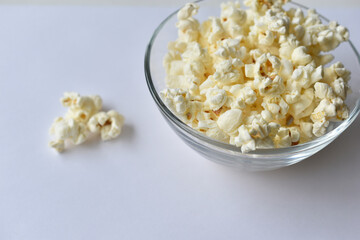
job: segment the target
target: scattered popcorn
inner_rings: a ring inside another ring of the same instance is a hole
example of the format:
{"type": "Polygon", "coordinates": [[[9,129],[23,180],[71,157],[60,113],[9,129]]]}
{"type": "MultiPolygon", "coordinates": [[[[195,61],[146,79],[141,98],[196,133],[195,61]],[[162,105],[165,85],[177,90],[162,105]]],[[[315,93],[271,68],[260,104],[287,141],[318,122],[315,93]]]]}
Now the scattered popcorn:
{"type": "Polygon", "coordinates": [[[92,115],[99,111],[102,107],[102,99],[98,96],[81,96],[77,93],[71,92],[65,92],[63,98],[61,98],[61,102],[64,107],[68,107],[69,109],[66,116],[67,118],[72,119],[83,122],[87,122],[92,115]]]}
{"type": "Polygon", "coordinates": [[[124,122],[124,117],[115,111],[111,110],[106,113],[105,112],[101,112],[97,113],[91,117],[87,125],[90,131],[94,133],[100,132],[102,140],[106,141],[107,140],[113,139],[117,137],[121,134],[122,127],[124,122]]]}
{"type": "Polygon", "coordinates": [[[66,143],[67,142],[77,145],[86,141],[90,132],[96,133],[97,132],[101,132],[101,136],[103,140],[107,140],[115,138],[120,135],[124,120],[123,116],[113,110],[106,113],[98,111],[102,109],[102,100],[100,96],[80,96],[80,94],[73,92],[65,92],[63,97],[60,100],[64,107],[68,107],[68,111],[65,115],[65,117],[59,117],[55,119],[50,129],[50,134],[54,136],[54,140],[49,142],[49,146],[60,152],[64,151],[66,143]]]}
{"type": "MultiPolygon", "coordinates": [[[[178,39],[168,45],[168,51],[163,62],[166,72],[166,83],[168,88],[159,93],[164,102],[175,115],[185,123],[200,132],[211,138],[240,147],[242,152],[246,152],[261,148],[287,147],[303,143],[325,134],[330,121],[345,120],[349,115],[349,110],[344,101],[350,92],[348,84],[350,73],[340,62],[324,67],[335,58],[328,52],[335,49],[340,43],[349,40],[349,33],[347,29],[335,22],[323,23],[320,17],[313,8],[304,13],[300,8],[282,9],[287,0],[247,0],[243,3],[250,9],[243,9],[238,1],[222,3],[220,17],[211,17],[200,24],[194,17],[200,8],[196,3],[187,3],[177,14],[178,39]]],[[[74,109],[73,117],[88,119],[94,109],[101,103],[94,97],[82,100],[88,107],[84,114],[78,111],[77,95],[69,94],[68,101],[74,109]]],[[[91,118],[89,128],[100,131],[106,118],[106,113],[100,113],[91,118]]]]}
{"type": "Polygon", "coordinates": [[[83,123],[70,118],[71,119],[64,119],[61,117],[57,118],[56,118],[50,129],[50,134],[53,134],[55,138],[53,141],[50,141],[49,145],[55,149],[59,152],[60,152],[64,151],[65,147],[65,142],[66,140],[70,140],[73,144],[77,145],[82,143],[87,139],[86,125],[83,123]]]}

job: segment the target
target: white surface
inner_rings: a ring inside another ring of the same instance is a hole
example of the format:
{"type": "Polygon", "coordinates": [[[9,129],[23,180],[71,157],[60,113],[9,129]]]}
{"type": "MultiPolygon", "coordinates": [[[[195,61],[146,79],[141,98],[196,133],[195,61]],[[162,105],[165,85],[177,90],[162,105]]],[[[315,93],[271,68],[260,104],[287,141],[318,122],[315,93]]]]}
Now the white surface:
{"type": "MultiPolygon", "coordinates": [[[[215,164],[199,156],[185,145],[168,127],[158,111],[147,89],[143,72],[143,60],[145,48],[154,28],[171,10],[162,8],[86,7],[0,7],[0,239],[53,239],[167,239],[356,239],[360,234],[360,160],[358,138],[360,131],[359,119],[341,136],[327,148],[314,156],[296,165],[272,172],[258,173],[247,173],[215,164]],[[53,119],[65,112],[58,100],[62,93],[69,90],[87,94],[97,93],[101,95],[107,108],[115,108],[126,116],[126,124],[123,134],[118,140],[103,143],[96,139],[60,155],[47,147],[49,127],[53,119]]],[[[360,48],[359,33],[357,24],[360,20],[359,9],[324,11],[327,16],[335,18],[350,28],[355,45],[360,48]]]]}

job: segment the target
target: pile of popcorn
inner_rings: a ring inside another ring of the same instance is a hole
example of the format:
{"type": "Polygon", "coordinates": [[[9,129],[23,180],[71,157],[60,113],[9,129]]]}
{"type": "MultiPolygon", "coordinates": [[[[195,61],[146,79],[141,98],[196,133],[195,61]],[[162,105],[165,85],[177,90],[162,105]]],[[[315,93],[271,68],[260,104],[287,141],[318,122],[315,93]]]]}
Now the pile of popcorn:
{"type": "Polygon", "coordinates": [[[335,58],[328,52],[336,48],[340,43],[349,39],[348,30],[334,21],[324,24],[315,10],[308,10],[306,14],[300,9],[292,8],[288,10],[283,10],[284,0],[246,0],[244,4],[249,8],[243,10],[238,2],[221,3],[221,17],[211,17],[200,24],[194,17],[200,7],[194,3],[188,3],[177,14],[178,39],[168,44],[168,50],[163,63],[167,73],[166,82],[168,88],[161,92],[162,99],[177,117],[193,128],[214,139],[241,147],[242,152],[248,152],[260,148],[275,148],[286,147],[306,142],[325,134],[330,121],[339,121],[347,118],[350,112],[344,102],[349,91],[350,72],[339,61],[327,67],[323,67],[335,58]]]}
{"type": "Polygon", "coordinates": [[[63,106],[68,108],[68,111],[64,117],[59,117],[55,119],[50,129],[50,134],[54,135],[54,140],[50,141],[49,146],[55,149],[59,152],[62,152],[65,148],[65,144],[67,141],[76,145],[80,144],[87,140],[89,133],[100,133],[102,140],[106,141],[115,138],[120,135],[124,121],[124,117],[117,112],[113,110],[106,112],[100,111],[102,107],[102,100],[100,96],[80,96],[80,94],[73,92],[65,92],[64,97],[60,100],[63,106]]]}

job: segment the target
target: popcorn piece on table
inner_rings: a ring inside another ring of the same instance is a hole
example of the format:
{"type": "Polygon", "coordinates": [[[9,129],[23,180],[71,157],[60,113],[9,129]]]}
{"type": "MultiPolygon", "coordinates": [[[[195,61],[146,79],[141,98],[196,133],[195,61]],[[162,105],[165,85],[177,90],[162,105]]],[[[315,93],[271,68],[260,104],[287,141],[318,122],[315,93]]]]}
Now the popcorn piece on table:
{"type": "Polygon", "coordinates": [[[56,118],[52,125],[50,129],[50,134],[54,135],[55,139],[51,141],[50,140],[49,146],[55,149],[59,152],[60,152],[64,151],[65,147],[65,141],[69,141],[76,145],[83,143],[86,140],[87,136],[86,125],[73,119],[65,119],[61,117],[57,118],[56,118]]]}
{"type": "Polygon", "coordinates": [[[72,143],[76,145],[83,143],[87,138],[89,132],[101,132],[102,139],[105,140],[111,139],[117,137],[121,132],[121,128],[123,124],[124,120],[123,116],[112,110],[106,113],[102,112],[98,113],[102,106],[102,100],[99,95],[91,96],[80,96],[80,94],[73,92],[65,92],[63,97],[60,99],[63,106],[68,107],[68,110],[64,118],[62,117],[56,118],[50,129],[50,134],[54,136],[54,140],[50,141],[49,146],[60,152],[64,151],[66,142],[72,143]]]}
{"type": "Polygon", "coordinates": [[[100,132],[102,140],[106,141],[107,140],[113,139],[117,137],[121,134],[122,127],[124,123],[124,117],[112,109],[111,111],[105,112],[100,112],[91,117],[87,125],[88,125],[89,130],[94,133],[100,132]]]}
{"type": "Polygon", "coordinates": [[[66,92],[65,91],[64,96],[61,100],[62,105],[69,108],[69,110],[67,113],[66,117],[69,118],[76,119],[77,121],[86,122],[88,121],[90,117],[100,110],[102,107],[102,101],[101,97],[97,95],[93,96],[80,96],[80,94],[73,92],[66,92]]]}

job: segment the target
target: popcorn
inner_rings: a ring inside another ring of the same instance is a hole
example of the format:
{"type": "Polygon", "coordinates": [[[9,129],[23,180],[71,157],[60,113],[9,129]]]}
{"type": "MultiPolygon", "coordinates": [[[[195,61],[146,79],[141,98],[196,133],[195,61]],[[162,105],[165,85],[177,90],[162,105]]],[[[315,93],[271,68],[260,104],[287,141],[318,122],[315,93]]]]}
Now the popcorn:
{"type": "Polygon", "coordinates": [[[320,82],[318,82],[314,84],[315,94],[316,97],[322,99],[326,98],[331,99],[335,97],[333,89],[328,85],[328,84],[320,82]]]}
{"type": "Polygon", "coordinates": [[[219,128],[217,127],[212,127],[214,128],[210,128],[207,132],[206,130],[206,135],[211,138],[219,141],[227,143],[227,141],[228,143],[230,138],[229,135],[224,132],[219,128]]]}
{"type": "Polygon", "coordinates": [[[179,36],[179,38],[186,42],[189,42],[196,41],[198,37],[199,33],[199,24],[197,20],[191,17],[197,13],[199,6],[193,3],[187,3],[184,8],[180,9],[177,15],[177,16],[179,20],[176,25],[179,30],[178,32],[179,36]]]}
{"type": "Polygon", "coordinates": [[[284,81],[285,82],[287,82],[288,79],[290,79],[293,72],[293,66],[292,62],[286,59],[281,59],[281,68],[278,74],[284,81]]]}
{"type": "Polygon", "coordinates": [[[262,118],[266,120],[267,122],[271,122],[273,119],[272,113],[268,110],[265,110],[261,111],[261,114],[262,118]]]}
{"type": "Polygon", "coordinates": [[[331,22],[327,25],[323,24],[319,16],[314,9],[309,9],[307,17],[301,17],[299,22],[294,21],[297,26],[301,25],[305,29],[305,33],[302,37],[298,38],[302,43],[303,45],[308,46],[316,47],[320,51],[328,51],[332,50],[338,46],[342,42],[348,40],[349,35],[347,29],[342,26],[340,26],[335,22],[331,22]]]}
{"type": "MultiPolygon", "coordinates": [[[[213,114],[209,112],[211,111],[207,111],[201,112],[201,111],[197,113],[195,119],[196,117],[197,124],[194,124],[194,128],[200,131],[205,132],[212,129],[217,129],[218,127],[215,120],[213,114]]],[[[220,130],[219,133],[220,135],[220,130]]]]}
{"type": "Polygon", "coordinates": [[[195,42],[184,43],[183,46],[176,46],[181,44],[172,43],[171,47],[177,48],[181,48],[181,54],[174,52],[179,50],[172,50],[166,55],[163,63],[167,73],[166,83],[169,88],[188,90],[190,94],[197,95],[199,90],[199,86],[205,79],[206,81],[205,74],[212,66],[210,64],[212,61],[206,50],[201,47],[199,43],[195,42]]]}
{"type": "Polygon", "coordinates": [[[256,58],[256,62],[254,66],[253,67],[253,73],[246,77],[262,77],[276,75],[279,71],[281,66],[281,62],[280,59],[275,56],[268,53],[266,54],[263,54],[256,58]]]}
{"type": "Polygon", "coordinates": [[[100,112],[92,116],[87,124],[87,125],[89,129],[92,133],[96,133],[100,132],[102,140],[104,141],[116,138],[117,137],[121,134],[122,127],[124,123],[124,117],[112,109],[111,111],[105,112],[100,112]]]}
{"type": "Polygon", "coordinates": [[[244,153],[255,150],[255,141],[251,136],[245,126],[246,125],[241,125],[239,129],[238,130],[239,135],[238,136],[234,138],[234,143],[237,147],[241,147],[241,151],[244,153]]]}
{"type": "Polygon", "coordinates": [[[227,99],[226,91],[217,87],[213,88],[212,88],[207,91],[206,94],[205,108],[207,108],[215,111],[219,109],[226,103],[227,99]]]}
{"type": "Polygon", "coordinates": [[[280,45],[279,52],[279,56],[283,59],[292,60],[292,55],[294,51],[298,46],[299,48],[300,43],[295,37],[290,35],[288,38],[282,37],[279,40],[280,45]]]}
{"type": "Polygon", "coordinates": [[[200,93],[201,95],[205,95],[208,89],[212,88],[216,86],[217,86],[217,85],[213,77],[214,76],[209,76],[208,79],[203,82],[199,87],[200,93]]]}
{"type": "Polygon", "coordinates": [[[225,3],[222,3],[221,6],[221,16],[220,16],[222,24],[226,32],[233,38],[243,36],[244,29],[247,17],[246,11],[241,9],[240,7],[240,3],[238,2],[229,2],[225,3]]]}
{"type": "Polygon", "coordinates": [[[314,56],[313,60],[314,60],[316,65],[325,65],[331,62],[334,58],[335,57],[331,54],[323,54],[325,55],[320,54],[316,56],[314,56]]]}
{"type": "Polygon", "coordinates": [[[261,0],[245,0],[244,3],[244,5],[250,7],[252,11],[252,12],[256,13],[260,15],[263,15],[265,11],[269,10],[267,9],[277,8],[281,8],[282,5],[288,1],[286,0],[265,0],[267,1],[261,0]]]}
{"type": "Polygon", "coordinates": [[[182,65],[184,64],[181,59],[181,56],[178,50],[176,50],[173,45],[169,43],[169,47],[168,45],[169,51],[165,56],[163,60],[163,65],[169,77],[170,75],[175,76],[180,75],[178,74],[184,71],[182,70],[178,70],[177,65],[178,67],[181,63],[182,65]],[[176,68],[176,70],[173,69],[174,65],[176,68]],[[174,61],[176,61],[176,63],[171,63],[174,61]],[[173,48],[175,49],[172,49],[173,48]],[[173,50],[170,50],[171,49],[173,50]]]}
{"type": "Polygon", "coordinates": [[[101,97],[97,95],[93,96],[80,96],[80,94],[73,92],[65,92],[63,97],[60,100],[63,106],[68,108],[68,111],[65,116],[56,118],[50,129],[50,134],[54,136],[54,140],[49,142],[49,146],[60,152],[64,151],[67,142],[78,145],[86,141],[90,132],[96,132],[101,128],[101,135],[103,140],[106,140],[117,137],[121,133],[121,129],[124,119],[120,114],[112,110],[107,113],[98,113],[102,106],[102,101],[101,97]]]}
{"type": "Polygon", "coordinates": [[[321,118],[321,120],[317,121],[313,124],[313,134],[318,137],[319,137],[325,134],[326,132],[326,128],[328,127],[329,123],[329,121],[326,121],[325,118],[321,118]]]}
{"type": "Polygon", "coordinates": [[[300,92],[297,90],[291,90],[293,91],[289,91],[285,93],[284,94],[284,98],[288,104],[293,104],[299,100],[300,98],[300,92]]]}
{"type": "Polygon", "coordinates": [[[203,37],[204,38],[204,42],[208,45],[215,45],[218,41],[223,39],[227,37],[227,35],[219,18],[215,18],[211,17],[206,21],[202,24],[200,33],[203,37]]]}
{"type": "Polygon", "coordinates": [[[315,10],[311,9],[304,13],[301,9],[292,8],[285,10],[282,6],[288,1],[278,0],[246,0],[244,4],[251,9],[242,9],[239,2],[230,2],[222,3],[220,17],[210,17],[201,24],[192,17],[199,11],[196,3],[187,4],[178,13],[178,39],[168,45],[169,51],[164,58],[167,88],[159,94],[171,111],[185,123],[194,129],[213,139],[238,146],[244,152],[262,148],[286,147],[303,143],[325,134],[330,122],[346,119],[349,115],[349,110],[344,101],[350,92],[348,84],[350,73],[340,62],[324,67],[334,59],[333,55],[328,53],[350,37],[347,29],[335,22],[324,24],[315,10]]]}
{"type": "Polygon", "coordinates": [[[160,93],[160,95],[164,101],[167,106],[178,116],[179,116],[181,120],[186,121],[188,120],[188,115],[187,117],[188,110],[190,106],[189,101],[190,98],[189,93],[183,90],[179,89],[166,89],[160,93]]]}
{"type": "Polygon", "coordinates": [[[249,116],[246,121],[246,125],[250,134],[253,138],[258,138],[262,139],[268,136],[269,134],[269,130],[268,123],[264,120],[260,114],[256,114],[249,116]]]}
{"type": "Polygon", "coordinates": [[[308,89],[306,89],[297,102],[293,103],[289,108],[289,112],[295,119],[299,119],[307,116],[311,114],[311,112],[309,114],[309,110],[310,108],[310,112],[315,107],[312,105],[314,98],[314,90],[310,88],[308,89]]]}
{"type": "Polygon", "coordinates": [[[274,141],[275,145],[277,148],[288,147],[292,145],[292,140],[290,134],[291,134],[289,129],[284,127],[280,127],[275,137],[274,136],[274,141]]]}
{"type": "Polygon", "coordinates": [[[333,89],[336,95],[344,99],[346,98],[347,94],[349,91],[348,82],[350,79],[350,71],[344,68],[343,64],[339,62],[332,64],[329,68],[325,68],[324,71],[324,82],[328,83],[333,89]]]}
{"type": "Polygon", "coordinates": [[[291,58],[292,62],[296,65],[306,65],[312,61],[312,59],[311,55],[307,54],[307,50],[306,47],[302,46],[295,48],[292,53],[291,58]]]}
{"type": "Polygon", "coordinates": [[[346,84],[342,78],[337,78],[337,80],[336,78],[332,84],[335,94],[343,99],[347,98],[346,97],[346,92],[347,88],[346,84]]]}
{"type": "Polygon", "coordinates": [[[263,98],[263,102],[261,105],[264,109],[269,111],[272,115],[273,119],[281,119],[285,117],[289,109],[289,106],[284,100],[281,96],[266,96],[263,98]]]}
{"type": "Polygon", "coordinates": [[[318,66],[317,68],[314,68],[314,66],[310,64],[309,64],[305,66],[299,66],[294,70],[292,75],[290,79],[288,79],[287,88],[290,90],[296,90],[301,91],[301,89],[309,89],[310,86],[316,82],[321,80],[323,77],[323,70],[322,66],[318,66]]]}
{"type": "Polygon", "coordinates": [[[231,87],[229,91],[231,92],[234,97],[233,103],[230,105],[234,108],[245,108],[247,104],[248,105],[254,104],[257,99],[255,91],[250,87],[249,86],[245,86],[240,84],[236,84],[231,87]]]}
{"type": "Polygon", "coordinates": [[[82,122],[87,122],[88,120],[92,115],[100,110],[102,106],[102,99],[98,96],[81,96],[77,93],[71,92],[65,92],[63,98],[61,98],[61,102],[63,106],[68,107],[69,107],[69,110],[67,114],[67,118],[72,118],[82,122]]]}
{"type": "Polygon", "coordinates": [[[313,128],[313,123],[310,122],[300,121],[299,127],[300,125],[300,132],[303,134],[300,136],[307,138],[307,139],[311,139],[313,136],[312,132],[313,128]]]}
{"type": "Polygon", "coordinates": [[[271,95],[276,95],[281,94],[284,90],[284,86],[282,78],[280,76],[276,75],[276,76],[272,78],[270,77],[255,77],[253,84],[254,88],[258,90],[260,95],[262,96],[271,95]]]}
{"type": "Polygon", "coordinates": [[[279,34],[284,35],[288,33],[289,29],[289,19],[283,12],[279,12],[278,9],[273,9],[275,10],[269,9],[271,10],[267,10],[264,17],[264,23],[268,25],[268,28],[269,30],[279,34]]]}
{"type": "Polygon", "coordinates": [[[327,78],[334,78],[332,79],[333,81],[335,77],[336,78],[340,77],[344,79],[344,81],[348,82],[350,78],[350,71],[344,68],[343,64],[341,62],[337,62],[333,64],[330,67],[325,70],[324,79],[328,80],[327,81],[331,80],[327,78]]]}
{"type": "Polygon", "coordinates": [[[268,53],[269,54],[264,54],[258,57],[255,64],[249,64],[245,65],[245,73],[246,77],[250,78],[254,78],[253,85],[255,89],[259,90],[260,95],[263,96],[268,94],[273,95],[281,94],[284,90],[284,86],[282,78],[278,75],[279,69],[280,71],[281,64],[280,60],[276,57],[268,53]]]}
{"type": "Polygon", "coordinates": [[[245,64],[245,76],[248,78],[254,78],[255,76],[256,71],[256,67],[255,64],[245,64]]]}
{"type": "Polygon", "coordinates": [[[87,136],[86,129],[86,125],[73,119],[65,119],[61,117],[57,118],[56,118],[52,125],[50,129],[50,134],[54,135],[54,140],[50,141],[49,146],[60,152],[64,151],[65,147],[65,141],[69,141],[76,145],[83,143],[86,140],[87,136]]]}
{"type": "Polygon", "coordinates": [[[248,57],[247,48],[244,46],[240,46],[241,39],[236,38],[234,39],[225,39],[221,41],[217,42],[218,47],[216,51],[214,53],[214,62],[218,63],[217,62],[228,59],[240,59],[241,61],[248,57]]]}
{"type": "Polygon", "coordinates": [[[214,80],[221,85],[229,85],[243,82],[244,77],[241,68],[243,65],[242,61],[238,59],[234,59],[230,60],[225,60],[219,63],[214,66],[216,70],[216,71],[213,76],[214,80]]]}
{"type": "Polygon", "coordinates": [[[348,118],[349,116],[349,108],[344,104],[340,106],[337,106],[337,119],[340,120],[344,120],[348,118]]]}
{"type": "Polygon", "coordinates": [[[259,44],[267,46],[271,46],[273,44],[275,37],[275,36],[272,31],[268,30],[267,30],[263,33],[258,35],[258,38],[259,44]]]}
{"type": "Polygon", "coordinates": [[[191,17],[196,14],[197,14],[199,7],[199,6],[193,3],[187,3],[183,8],[179,10],[177,14],[177,18],[180,20],[185,20],[191,17]]]}
{"type": "Polygon", "coordinates": [[[275,147],[273,140],[269,137],[265,137],[267,138],[259,139],[260,138],[256,139],[255,140],[255,145],[256,149],[270,149],[275,147]]]}
{"type": "Polygon", "coordinates": [[[296,127],[291,127],[289,128],[290,134],[292,145],[296,145],[300,140],[300,132],[298,128],[296,127]]]}
{"type": "Polygon", "coordinates": [[[217,123],[220,129],[229,134],[233,133],[239,127],[242,122],[243,114],[241,110],[237,109],[231,109],[220,115],[220,116],[217,121],[217,123]]]}
{"type": "Polygon", "coordinates": [[[326,131],[326,128],[329,124],[328,119],[335,117],[337,114],[336,110],[336,106],[327,99],[323,99],[319,104],[314,110],[310,117],[313,122],[314,122],[313,129],[313,134],[318,137],[324,135],[326,131]]]}
{"type": "Polygon", "coordinates": [[[321,31],[318,34],[317,40],[320,50],[326,52],[335,49],[341,42],[346,41],[349,39],[349,35],[348,31],[345,27],[338,25],[338,23],[334,21],[330,22],[329,23],[328,28],[321,31]]]}

